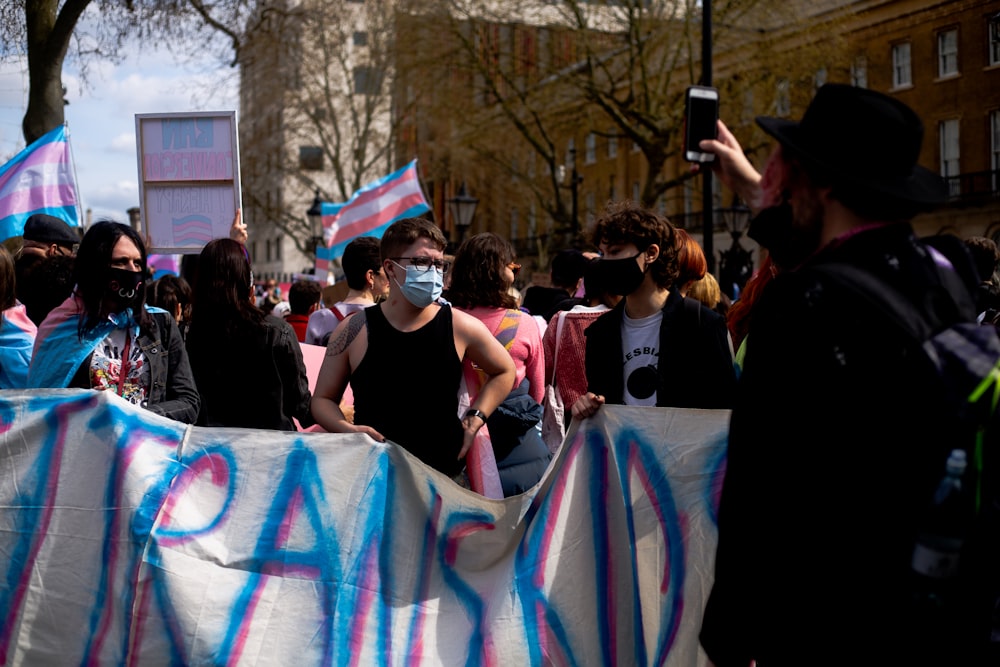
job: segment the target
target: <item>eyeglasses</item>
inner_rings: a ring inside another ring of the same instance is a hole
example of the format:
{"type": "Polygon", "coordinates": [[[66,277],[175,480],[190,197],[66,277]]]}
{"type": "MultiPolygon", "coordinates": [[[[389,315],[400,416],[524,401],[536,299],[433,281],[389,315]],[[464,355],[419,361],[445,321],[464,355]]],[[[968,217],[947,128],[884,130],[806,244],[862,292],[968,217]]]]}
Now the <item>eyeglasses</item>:
{"type": "Polygon", "coordinates": [[[448,272],[451,266],[451,262],[439,259],[434,259],[424,256],[416,257],[396,257],[390,258],[392,261],[405,260],[409,261],[410,265],[415,267],[422,271],[428,271],[432,266],[444,273],[448,272]]]}
{"type": "Polygon", "coordinates": [[[507,268],[511,270],[514,276],[517,276],[521,268],[521,265],[514,262],[506,264],[507,268]]]}

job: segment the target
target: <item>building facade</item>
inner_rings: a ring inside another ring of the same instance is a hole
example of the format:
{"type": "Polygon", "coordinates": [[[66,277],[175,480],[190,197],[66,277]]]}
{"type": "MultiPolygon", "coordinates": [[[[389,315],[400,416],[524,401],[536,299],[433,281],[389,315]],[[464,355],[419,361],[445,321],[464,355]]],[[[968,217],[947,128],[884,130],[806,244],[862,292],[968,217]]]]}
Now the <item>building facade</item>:
{"type": "MultiPolygon", "coordinates": [[[[357,185],[394,170],[415,157],[434,218],[453,242],[462,235],[491,230],[513,241],[526,267],[521,276],[545,275],[551,253],[561,245],[584,245],[589,228],[608,200],[626,198],[644,201],[700,238],[704,228],[702,180],[679,155],[680,141],[663,147],[672,152],[655,176],[669,187],[649,199],[650,164],[639,129],[614,124],[603,110],[581,102],[559,86],[560,77],[570,77],[586,56],[567,24],[548,19],[532,23],[523,17],[469,19],[449,33],[439,15],[427,37],[397,14],[391,26],[376,31],[394,59],[366,71],[391,93],[391,105],[381,107],[382,128],[368,144],[385,144],[378,159],[354,165],[357,185]],[[515,93],[547,96],[538,108],[554,118],[542,143],[530,147],[498,97],[515,93]],[[449,36],[467,42],[470,64],[435,70],[429,41],[446,43],[449,36]],[[463,183],[480,204],[470,230],[456,230],[447,205],[463,183]],[[407,77],[392,77],[401,60],[409,60],[407,77]],[[434,71],[426,80],[412,74],[415,65],[434,71]],[[464,141],[472,135],[493,140],[473,146],[464,141]],[[404,49],[416,43],[422,62],[404,49]]],[[[919,234],[951,232],[963,237],[1000,234],[1000,0],[807,2],[783,18],[748,19],[716,40],[713,82],[723,93],[722,116],[759,166],[773,145],[752,121],[757,114],[800,118],[817,87],[825,82],[851,83],[885,92],[912,106],[926,123],[920,163],[947,178],[952,198],[946,207],[914,221],[919,234]]],[[[264,211],[277,207],[298,216],[302,235],[309,236],[305,214],[318,187],[327,201],[346,200],[339,175],[322,141],[323,115],[310,134],[290,130],[289,114],[310,110],[290,91],[309,86],[303,76],[275,77],[250,58],[243,65],[245,87],[241,109],[241,147],[244,188],[264,200],[260,208],[246,211],[255,263],[266,274],[287,274],[312,261],[308,253],[287,258],[298,246],[264,211]],[[305,169],[304,158],[322,154],[322,169],[305,169]],[[278,168],[293,162],[296,169],[278,168]]],[[[758,249],[741,234],[748,220],[747,210],[716,184],[713,190],[711,248],[716,268],[725,251],[741,249],[759,262],[758,249]]],[[[679,129],[684,86],[694,82],[678,76],[670,84],[673,102],[664,102],[663,113],[679,129]]],[[[367,24],[360,21],[341,40],[356,57],[374,41],[359,36],[367,24]]],[[[285,40],[298,46],[284,53],[284,68],[316,57],[303,40],[285,40]]],[[[371,21],[371,9],[394,15],[383,3],[353,2],[359,20],[371,21]]],[[[342,80],[340,86],[361,92],[356,67],[354,80],[342,80]]],[[[680,20],[671,14],[660,18],[666,24],[680,20]]],[[[260,58],[280,59],[273,50],[260,58]]],[[[329,107],[325,123],[337,113],[329,107]]],[[[610,39],[608,53],[619,47],[610,39]]]]}

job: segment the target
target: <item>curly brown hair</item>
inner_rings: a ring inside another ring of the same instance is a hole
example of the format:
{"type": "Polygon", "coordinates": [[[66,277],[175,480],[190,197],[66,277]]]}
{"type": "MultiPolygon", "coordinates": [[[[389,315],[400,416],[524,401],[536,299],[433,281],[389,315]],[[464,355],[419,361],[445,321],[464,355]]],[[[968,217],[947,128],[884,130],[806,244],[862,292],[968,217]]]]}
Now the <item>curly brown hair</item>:
{"type": "Polygon", "coordinates": [[[592,241],[595,246],[602,244],[615,245],[634,244],[639,251],[644,251],[652,244],[657,244],[661,252],[650,268],[655,283],[662,288],[671,288],[678,277],[677,238],[676,229],[666,218],[629,200],[608,203],[603,214],[598,218],[593,234],[592,241]]]}
{"type": "Polygon", "coordinates": [[[451,276],[451,284],[446,298],[455,306],[461,308],[471,308],[479,306],[510,308],[517,308],[517,301],[508,291],[510,287],[503,273],[505,267],[517,259],[512,244],[495,233],[487,232],[474,235],[463,242],[457,250],[451,276]]]}

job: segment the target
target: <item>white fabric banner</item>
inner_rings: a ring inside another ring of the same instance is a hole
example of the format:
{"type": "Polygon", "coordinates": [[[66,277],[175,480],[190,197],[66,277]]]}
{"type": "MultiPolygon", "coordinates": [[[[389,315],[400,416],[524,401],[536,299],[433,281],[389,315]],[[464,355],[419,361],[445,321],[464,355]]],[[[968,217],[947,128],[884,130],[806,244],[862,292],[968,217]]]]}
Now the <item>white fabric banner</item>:
{"type": "Polygon", "coordinates": [[[715,512],[724,469],[729,412],[607,406],[581,425],[575,422],[542,482],[530,493],[500,501],[485,499],[459,487],[393,444],[377,444],[366,436],[191,427],[153,415],[108,392],[77,390],[0,391],[0,664],[13,665],[331,665],[704,665],[697,637],[712,574],[716,539],[715,512]]]}

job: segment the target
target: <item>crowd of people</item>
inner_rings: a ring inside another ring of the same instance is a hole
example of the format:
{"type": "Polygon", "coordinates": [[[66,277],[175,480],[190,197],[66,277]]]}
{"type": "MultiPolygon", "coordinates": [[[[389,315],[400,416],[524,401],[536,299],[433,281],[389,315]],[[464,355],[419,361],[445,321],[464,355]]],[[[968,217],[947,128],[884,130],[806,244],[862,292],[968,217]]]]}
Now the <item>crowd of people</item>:
{"type": "Polygon", "coordinates": [[[721,498],[715,577],[700,642],[716,666],[885,663],[919,664],[956,656],[971,665],[980,627],[931,628],[913,618],[904,564],[950,437],[914,416],[934,411],[905,339],[883,312],[865,306],[816,266],[829,262],[849,263],[879,276],[923,309],[935,307],[923,295],[941,292],[940,267],[961,273],[968,261],[977,313],[953,307],[950,318],[1000,323],[1000,250],[987,238],[968,239],[966,258],[926,250],[908,221],[947,199],[941,179],[917,165],[923,125],[910,109],[887,95],[833,83],[820,88],[801,121],[757,119],[778,144],[762,171],[755,168],[724,123],[700,148],[715,155],[711,168],[755,213],[749,233],[763,248],[759,267],[734,303],[722,293],[698,242],[663,216],[628,200],[611,202],[597,219],[588,248],[566,248],[552,258],[551,285],[529,287],[522,302],[513,284],[521,267],[510,242],[490,232],[473,235],[446,257],[447,240],[435,224],[419,217],[395,222],[379,240],[362,236],[347,245],[341,262],[349,292],[336,301],[315,281],[296,281],[285,299],[272,279],[259,292],[238,217],[233,238],[212,240],[200,253],[193,285],[171,275],[150,282],[145,243],[129,226],[98,221],[81,237],[55,217],[31,216],[17,253],[0,247],[0,388],[75,387],[109,390],[160,415],[199,425],[291,430],[309,427],[394,442],[461,485],[469,485],[466,457],[486,424],[505,496],[523,493],[540,481],[573,420],[590,418],[606,404],[731,410],[728,463],[721,498]],[[323,345],[327,349],[313,389],[309,388],[300,344],[323,345]]]}

